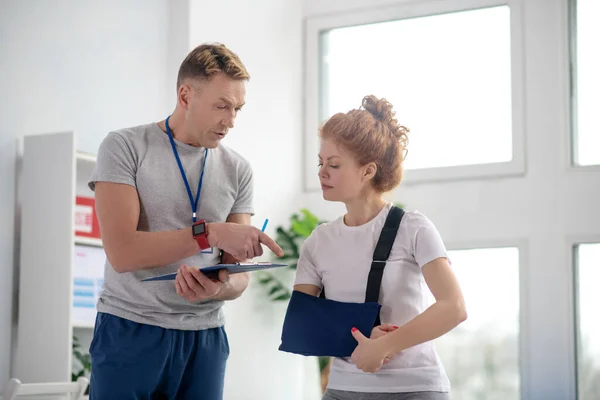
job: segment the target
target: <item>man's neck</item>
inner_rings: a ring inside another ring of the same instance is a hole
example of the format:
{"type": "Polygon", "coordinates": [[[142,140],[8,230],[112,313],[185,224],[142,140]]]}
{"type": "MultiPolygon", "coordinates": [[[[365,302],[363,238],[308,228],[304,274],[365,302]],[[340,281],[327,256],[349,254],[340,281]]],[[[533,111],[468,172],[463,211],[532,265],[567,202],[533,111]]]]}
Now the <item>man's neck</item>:
{"type": "MultiPolygon", "coordinates": [[[[179,112],[179,109],[176,109],[169,118],[169,129],[173,138],[181,142],[192,146],[199,147],[204,147],[199,143],[185,131],[184,126],[184,118],[183,113],[179,112]]],[[[167,133],[166,120],[158,122],[158,126],[163,130],[163,132],[167,133]]]]}
{"type": "Polygon", "coordinates": [[[373,194],[373,195],[355,199],[352,202],[346,203],[347,213],[344,217],[345,224],[349,226],[360,226],[374,219],[384,207],[386,203],[379,194],[373,194]]]}

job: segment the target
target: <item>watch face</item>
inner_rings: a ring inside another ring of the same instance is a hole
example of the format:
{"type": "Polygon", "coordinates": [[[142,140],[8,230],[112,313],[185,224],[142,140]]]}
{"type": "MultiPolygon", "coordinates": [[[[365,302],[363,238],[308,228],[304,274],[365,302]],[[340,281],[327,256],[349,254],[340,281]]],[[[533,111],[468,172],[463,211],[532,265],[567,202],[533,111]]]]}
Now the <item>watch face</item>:
{"type": "Polygon", "coordinates": [[[192,229],[193,231],[193,236],[196,236],[201,235],[205,233],[205,225],[204,223],[200,223],[200,224],[193,225],[192,229]]]}

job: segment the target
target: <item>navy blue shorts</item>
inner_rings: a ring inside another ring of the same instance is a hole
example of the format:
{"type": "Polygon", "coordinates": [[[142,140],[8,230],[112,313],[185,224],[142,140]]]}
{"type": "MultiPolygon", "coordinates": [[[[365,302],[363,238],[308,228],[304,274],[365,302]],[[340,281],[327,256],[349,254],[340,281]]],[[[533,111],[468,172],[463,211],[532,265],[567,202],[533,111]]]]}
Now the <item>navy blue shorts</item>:
{"type": "Polygon", "coordinates": [[[227,359],[229,355],[229,344],[223,327],[197,331],[174,330],[138,323],[105,313],[98,313],[90,349],[92,360],[90,387],[90,400],[118,400],[122,399],[139,400],[170,399],[175,400],[186,399],[221,400],[223,396],[224,376],[227,359]]]}

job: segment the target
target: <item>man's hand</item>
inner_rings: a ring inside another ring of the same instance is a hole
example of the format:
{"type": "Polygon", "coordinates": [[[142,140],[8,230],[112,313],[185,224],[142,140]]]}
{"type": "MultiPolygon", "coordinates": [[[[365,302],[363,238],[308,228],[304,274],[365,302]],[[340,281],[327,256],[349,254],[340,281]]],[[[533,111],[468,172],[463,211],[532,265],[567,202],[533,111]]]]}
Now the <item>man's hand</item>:
{"type": "MultiPolygon", "coordinates": [[[[224,301],[238,299],[246,289],[248,285],[250,277],[249,271],[244,273],[239,273],[228,276],[231,278],[226,283],[225,287],[221,293],[215,298],[224,301]]],[[[222,253],[221,264],[232,264],[240,262],[245,262],[249,260],[242,261],[237,259],[230,254],[225,252],[222,253]]],[[[226,272],[226,270],[222,270],[219,272],[226,272]]]]}
{"type": "Polygon", "coordinates": [[[263,254],[261,243],[266,245],[270,249],[280,258],[284,255],[283,251],[276,243],[276,242],[263,232],[255,227],[249,225],[245,225],[233,223],[209,223],[207,228],[208,232],[208,240],[211,247],[216,247],[231,255],[238,260],[252,259],[263,254]]]}
{"type": "Polygon", "coordinates": [[[191,302],[214,299],[219,296],[224,289],[226,284],[229,280],[229,273],[224,269],[219,271],[219,280],[212,280],[202,273],[196,268],[183,265],[178,269],[175,281],[177,294],[191,302]]]}
{"type": "Polygon", "coordinates": [[[234,264],[240,262],[242,262],[230,254],[225,252],[223,252],[221,259],[221,264],[234,264]]]}

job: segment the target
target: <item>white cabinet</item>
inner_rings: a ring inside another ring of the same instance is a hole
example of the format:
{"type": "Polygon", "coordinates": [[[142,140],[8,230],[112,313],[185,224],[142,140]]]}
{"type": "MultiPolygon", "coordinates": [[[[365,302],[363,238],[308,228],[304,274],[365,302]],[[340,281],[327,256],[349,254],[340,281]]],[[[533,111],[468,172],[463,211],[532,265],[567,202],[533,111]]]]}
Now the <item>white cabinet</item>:
{"type": "Polygon", "coordinates": [[[72,337],[75,330],[92,330],[95,307],[87,313],[81,311],[81,297],[90,297],[91,293],[73,282],[82,274],[82,265],[75,266],[76,249],[80,246],[80,252],[91,254],[93,267],[87,282],[80,279],[79,283],[91,283],[94,291],[103,271],[102,258],[103,250],[101,240],[91,238],[75,238],[75,223],[76,196],[93,197],[93,192],[86,186],[96,161],[94,156],[77,152],[74,132],[25,136],[23,144],[22,172],[18,182],[21,213],[21,223],[17,346],[13,376],[26,383],[71,380],[72,356],[72,337]]]}

